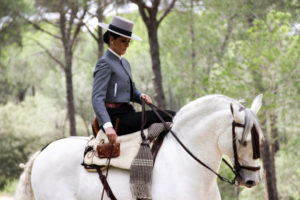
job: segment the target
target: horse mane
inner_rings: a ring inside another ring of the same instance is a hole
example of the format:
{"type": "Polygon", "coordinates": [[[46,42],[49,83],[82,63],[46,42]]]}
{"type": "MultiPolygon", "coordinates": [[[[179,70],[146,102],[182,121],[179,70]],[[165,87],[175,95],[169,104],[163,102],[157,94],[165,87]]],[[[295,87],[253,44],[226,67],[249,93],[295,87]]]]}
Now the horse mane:
{"type": "Polygon", "coordinates": [[[222,110],[228,109],[229,112],[230,110],[230,105],[231,103],[239,107],[243,107],[239,102],[233,99],[223,95],[216,94],[214,95],[207,95],[199,98],[193,101],[192,101],[185,105],[178,111],[173,120],[174,123],[178,123],[181,119],[188,118],[196,116],[194,115],[201,116],[201,115],[205,116],[213,111],[216,112],[222,110]]]}
{"type": "Polygon", "coordinates": [[[218,94],[213,95],[207,95],[199,98],[187,104],[180,109],[175,116],[173,120],[175,126],[179,126],[185,124],[188,120],[193,118],[197,116],[198,117],[204,117],[213,112],[216,112],[228,109],[228,113],[230,113],[230,104],[232,104],[235,109],[239,109],[240,113],[244,111],[244,122],[246,126],[243,132],[242,137],[242,143],[246,140],[250,132],[252,127],[255,126],[256,130],[262,139],[262,134],[261,127],[259,123],[258,119],[251,109],[246,108],[238,101],[229,97],[218,94]]]}

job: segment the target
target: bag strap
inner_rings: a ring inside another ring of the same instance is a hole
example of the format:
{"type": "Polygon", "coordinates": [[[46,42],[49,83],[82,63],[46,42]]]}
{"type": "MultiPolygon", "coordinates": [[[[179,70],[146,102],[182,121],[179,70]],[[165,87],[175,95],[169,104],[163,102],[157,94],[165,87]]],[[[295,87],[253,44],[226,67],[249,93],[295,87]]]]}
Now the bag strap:
{"type": "MultiPolygon", "coordinates": [[[[112,200],[116,200],[116,199],[107,181],[108,174],[110,166],[111,156],[111,155],[113,151],[113,143],[111,143],[111,149],[110,158],[109,156],[108,161],[106,167],[106,175],[104,176],[100,168],[97,168],[97,171],[99,175],[101,181],[103,185],[102,195],[101,196],[101,200],[103,200],[104,194],[104,190],[106,191],[108,198],[109,196],[112,200]]],[[[117,117],[115,127],[115,131],[117,132],[119,124],[120,119],[118,118],[117,117]]]]}
{"type": "MultiPolygon", "coordinates": [[[[105,190],[108,197],[112,200],[117,200],[112,191],[109,185],[105,176],[103,175],[101,170],[100,167],[97,167],[96,169],[98,173],[100,179],[103,185],[103,190],[104,188],[103,192],[105,190]]],[[[102,195],[101,199],[103,199],[103,194],[104,194],[102,191],[102,195]]]]}

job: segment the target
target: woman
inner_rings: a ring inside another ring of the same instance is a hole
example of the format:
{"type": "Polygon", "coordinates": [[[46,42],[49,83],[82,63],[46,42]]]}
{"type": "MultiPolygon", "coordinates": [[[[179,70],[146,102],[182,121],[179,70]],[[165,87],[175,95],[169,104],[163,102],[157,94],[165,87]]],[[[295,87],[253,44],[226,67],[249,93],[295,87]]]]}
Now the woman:
{"type": "MultiPolygon", "coordinates": [[[[132,79],[130,64],[126,59],[120,56],[125,54],[131,39],[141,41],[142,39],[132,33],[133,26],[133,22],[123,18],[115,16],[109,25],[102,23],[98,25],[107,30],[103,37],[104,42],[108,44],[108,49],[104,56],[97,62],[94,74],[94,79],[92,97],[93,108],[98,120],[99,126],[103,128],[110,142],[113,143],[117,140],[117,135],[122,135],[134,132],[141,129],[141,112],[136,112],[130,102],[134,102],[141,103],[142,99],[148,104],[152,103],[151,97],[146,94],[141,93],[136,87],[132,79]]],[[[146,111],[146,117],[147,121],[145,128],[149,127],[152,124],[160,121],[152,111],[146,111]]],[[[167,121],[172,121],[172,119],[162,113],[162,117],[167,121]]],[[[174,115],[174,112],[168,111],[170,114],[174,115]]]]}

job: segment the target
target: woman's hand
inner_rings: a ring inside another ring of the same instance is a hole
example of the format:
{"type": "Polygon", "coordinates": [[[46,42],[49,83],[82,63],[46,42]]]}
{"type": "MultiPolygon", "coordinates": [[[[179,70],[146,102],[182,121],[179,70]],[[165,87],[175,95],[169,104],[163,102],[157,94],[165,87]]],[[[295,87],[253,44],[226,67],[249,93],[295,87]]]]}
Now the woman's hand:
{"type": "Polygon", "coordinates": [[[146,104],[152,104],[152,100],[151,97],[146,94],[142,94],[141,97],[141,99],[145,101],[146,104]]]}
{"type": "Polygon", "coordinates": [[[105,130],[105,132],[107,136],[110,143],[112,144],[116,143],[117,137],[116,131],[111,127],[107,127],[105,130]]]}

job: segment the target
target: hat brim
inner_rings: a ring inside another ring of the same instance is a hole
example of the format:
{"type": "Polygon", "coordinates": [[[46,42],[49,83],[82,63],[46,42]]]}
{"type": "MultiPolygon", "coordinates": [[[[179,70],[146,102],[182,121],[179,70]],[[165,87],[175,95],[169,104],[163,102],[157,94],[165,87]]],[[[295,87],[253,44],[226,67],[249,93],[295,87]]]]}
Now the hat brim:
{"type": "Polygon", "coordinates": [[[109,31],[122,36],[128,38],[133,39],[139,41],[143,41],[141,40],[143,39],[138,36],[134,34],[131,34],[131,36],[128,36],[112,30],[110,28],[109,30],[109,25],[104,23],[98,23],[98,25],[102,28],[103,28],[109,31]]]}

